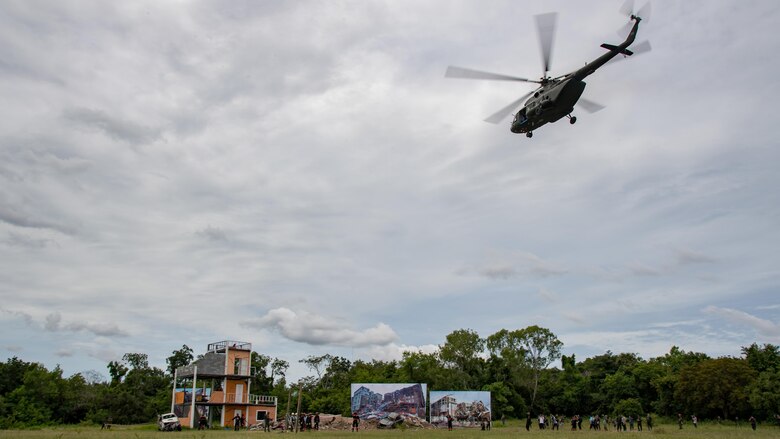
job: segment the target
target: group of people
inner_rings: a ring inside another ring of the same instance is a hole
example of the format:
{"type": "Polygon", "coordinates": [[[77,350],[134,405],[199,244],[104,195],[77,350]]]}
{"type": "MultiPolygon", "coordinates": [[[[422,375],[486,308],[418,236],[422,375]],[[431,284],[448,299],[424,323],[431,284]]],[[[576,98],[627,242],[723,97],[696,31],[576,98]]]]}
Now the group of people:
{"type": "MultiPolygon", "coordinates": [[[[245,425],[246,424],[246,420],[243,414],[237,412],[233,418],[232,418],[234,425],[234,431],[238,431],[242,429],[245,425]]],[[[205,421],[205,417],[201,417],[204,419],[205,421]]]]}
{"type": "Polygon", "coordinates": [[[289,425],[292,429],[293,424],[297,424],[299,428],[299,431],[304,431],[319,430],[320,424],[320,417],[319,413],[299,413],[296,419],[292,420],[295,421],[289,425]]]}
{"type": "MultiPolygon", "coordinates": [[[[618,416],[610,421],[617,431],[623,431],[634,430],[636,425],[637,431],[643,431],[643,419],[639,416],[635,417],[631,416],[618,416]]],[[[560,430],[560,425],[565,423],[565,416],[550,414],[552,415],[539,414],[537,418],[539,429],[542,430],[547,429],[556,430],[560,430]]],[[[609,415],[592,415],[588,418],[589,430],[603,430],[608,431],[610,422],[609,415]]],[[[577,415],[572,416],[570,420],[571,431],[582,430],[583,416],[577,415]]],[[[527,412],[525,429],[530,431],[532,423],[532,417],[530,412],[527,412]]],[[[649,413],[646,417],[646,425],[648,430],[652,430],[653,424],[652,416],[649,413]]]]}
{"type": "MultiPolygon", "coordinates": [[[[486,431],[491,430],[491,419],[480,419],[480,426],[481,430],[486,431]]],[[[447,427],[449,431],[453,430],[454,417],[450,414],[447,414],[446,417],[447,427]]],[[[505,423],[505,419],[501,420],[505,423]]]]}

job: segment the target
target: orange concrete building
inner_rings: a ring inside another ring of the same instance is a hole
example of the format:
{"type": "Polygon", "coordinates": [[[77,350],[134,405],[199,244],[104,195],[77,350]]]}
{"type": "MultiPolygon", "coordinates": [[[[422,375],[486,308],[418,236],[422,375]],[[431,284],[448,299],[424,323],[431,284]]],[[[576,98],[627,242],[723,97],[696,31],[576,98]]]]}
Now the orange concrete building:
{"type": "Polygon", "coordinates": [[[243,417],[245,427],[264,422],[266,418],[275,421],[277,413],[277,397],[271,396],[255,395],[251,393],[251,378],[253,374],[251,366],[251,343],[227,340],[209,344],[205,354],[189,365],[177,368],[175,372],[172,400],[172,412],[176,413],[182,425],[197,428],[200,419],[204,416],[210,427],[218,426],[232,427],[236,416],[243,417]]]}

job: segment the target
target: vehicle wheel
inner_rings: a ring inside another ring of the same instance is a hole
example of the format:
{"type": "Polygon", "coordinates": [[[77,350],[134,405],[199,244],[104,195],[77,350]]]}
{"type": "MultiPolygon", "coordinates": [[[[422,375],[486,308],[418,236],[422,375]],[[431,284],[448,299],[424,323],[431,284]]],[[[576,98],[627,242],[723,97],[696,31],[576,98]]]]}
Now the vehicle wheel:
{"type": "Polygon", "coordinates": [[[530,131],[526,133],[526,137],[531,138],[533,137],[533,133],[534,132],[530,131]]]}
{"type": "Polygon", "coordinates": [[[577,120],[576,116],[574,116],[570,118],[570,122],[571,124],[575,124],[577,120]]]}
{"type": "Polygon", "coordinates": [[[176,427],[177,432],[178,431],[182,431],[182,427],[180,425],[176,427]]]}

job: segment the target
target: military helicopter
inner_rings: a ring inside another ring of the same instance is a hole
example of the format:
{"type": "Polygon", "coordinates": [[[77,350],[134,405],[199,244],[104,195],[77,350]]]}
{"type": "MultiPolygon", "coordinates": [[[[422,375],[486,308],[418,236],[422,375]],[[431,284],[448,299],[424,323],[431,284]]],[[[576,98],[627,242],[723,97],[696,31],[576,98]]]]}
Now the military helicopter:
{"type": "Polygon", "coordinates": [[[535,16],[537,31],[540,42],[544,72],[540,80],[536,80],[451,66],[446,70],[445,77],[456,78],[514,81],[535,83],[541,85],[538,89],[531,91],[485,119],[489,123],[498,123],[515,110],[521,102],[525,101],[524,107],[515,114],[511,127],[512,133],[525,133],[528,138],[533,137],[533,131],[548,123],[553,123],[564,117],[568,117],[572,125],[578,120],[572,114],[575,104],[579,104],[585,110],[592,113],[605,107],[581,97],[586,85],[583,79],[592,74],[599,68],[619,55],[626,57],[645,52],[651,49],[649,42],[645,41],[636,45],[634,51],[627,49],[634,42],[641,20],[640,14],[647,16],[650,11],[650,2],[637,12],[633,12],[633,0],[628,0],[620,11],[631,18],[623,32],[629,32],[624,41],[619,46],[605,43],[599,46],[609,51],[578,70],[556,77],[548,77],[557,13],[548,13],[535,16]]]}

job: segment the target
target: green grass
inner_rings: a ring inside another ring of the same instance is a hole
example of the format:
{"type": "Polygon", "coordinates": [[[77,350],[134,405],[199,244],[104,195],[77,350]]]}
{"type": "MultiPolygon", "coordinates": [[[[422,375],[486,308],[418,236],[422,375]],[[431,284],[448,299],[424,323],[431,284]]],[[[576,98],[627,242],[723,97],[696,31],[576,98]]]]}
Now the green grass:
{"type": "Polygon", "coordinates": [[[674,424],[659,425],[652,431],[618,433],[612,430],[596,432],[582,431],[573,432],[563,429],[559,431],[540,431],[536,428],[527,433],[516,420],[502,427],[498,421],[492,431],[468,430],[457,430],[450,432],[442,429],[426,430],[401,429],[397,430],[370,430],[353,433],[349,431],[327,431],[295,433],[284,434],[280,432],[266,433],[259,431],[245,431],[239,432],[219,430],[200,431],[190,430],[163,433],[152,430],[150,425],[128,426],[115,426],[109,431],[101,431],[99,426],[95,427],[75,426],[29,430],[0,430],[0,439],[46,439],[103,438],[126,439],[175,438],[185,439],[262,437],[267,436],[284,437],[349,438],[364,437],[372,439],[416,439],[431,438],[454,439],[477,438],[522,438],[539,439],[553,437],[557,439],[594,439],[602,437],[640,437],[645,436],[649,439],[673,438],[678,439],[743,439],[780,438],[780,428],[770,425],[760,425],[754,433],[747,424],[738,428],[731,425],[701,425],[696,430],[688,423],[682,431],[674,424]]]}

